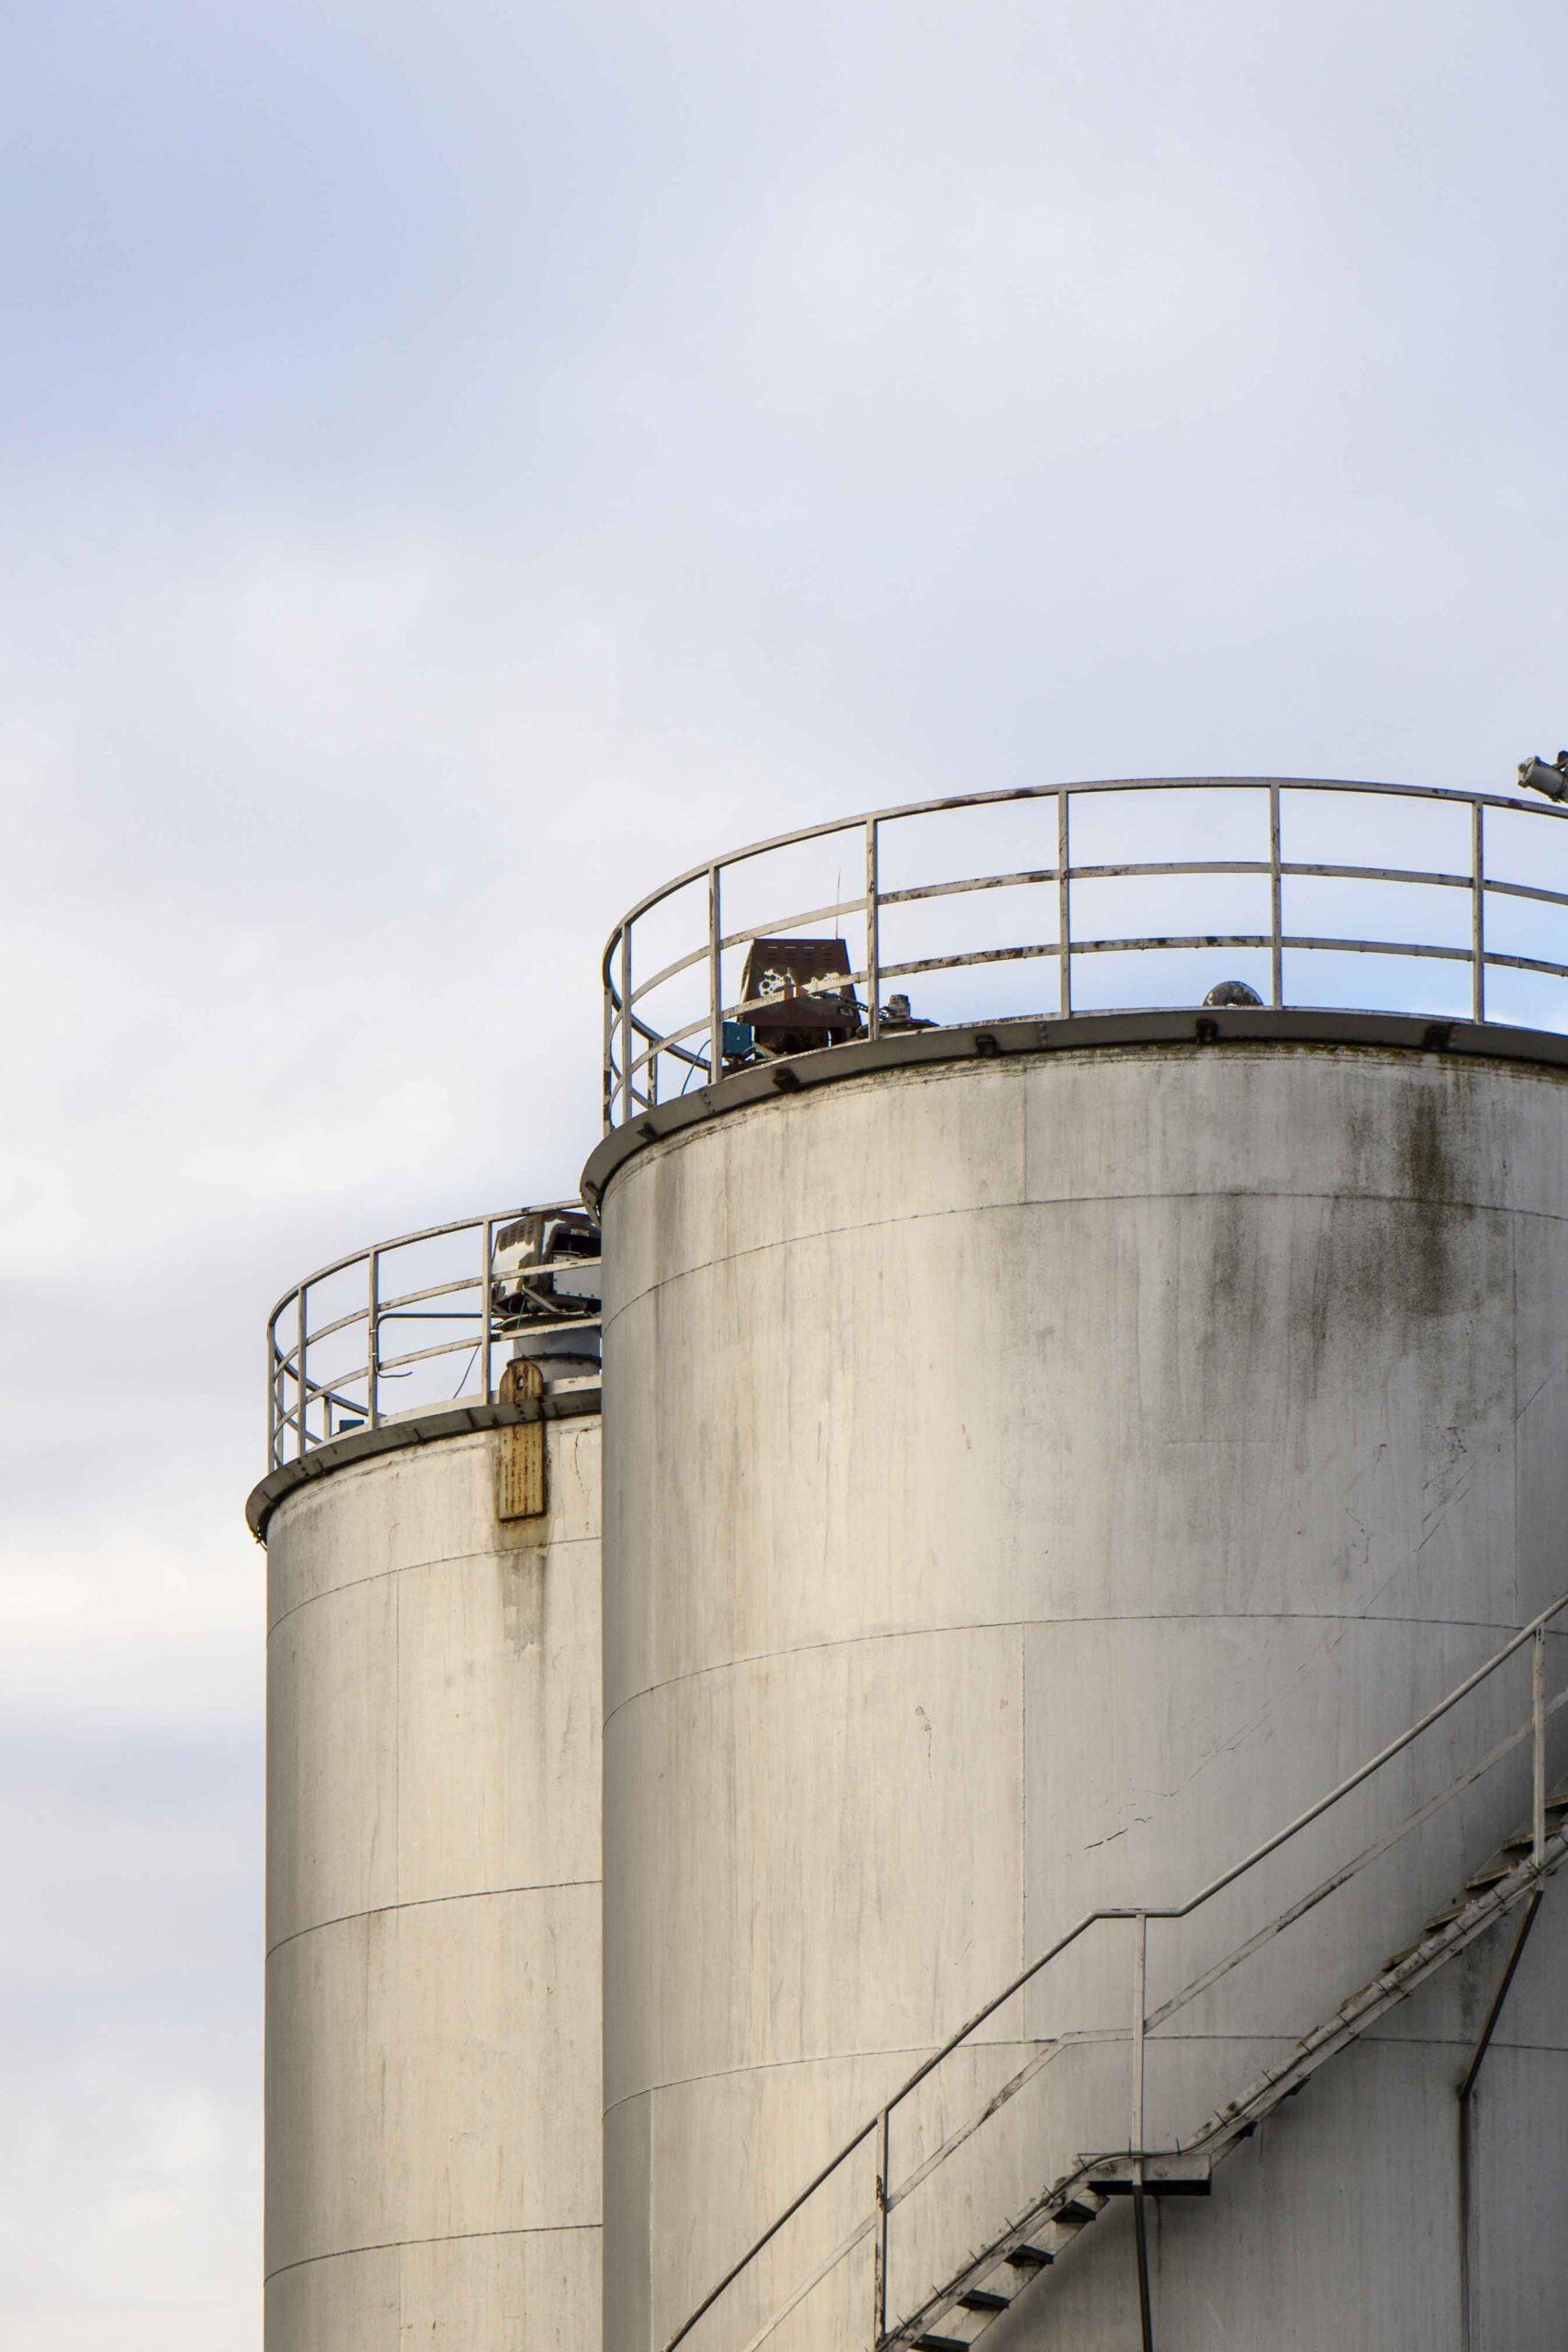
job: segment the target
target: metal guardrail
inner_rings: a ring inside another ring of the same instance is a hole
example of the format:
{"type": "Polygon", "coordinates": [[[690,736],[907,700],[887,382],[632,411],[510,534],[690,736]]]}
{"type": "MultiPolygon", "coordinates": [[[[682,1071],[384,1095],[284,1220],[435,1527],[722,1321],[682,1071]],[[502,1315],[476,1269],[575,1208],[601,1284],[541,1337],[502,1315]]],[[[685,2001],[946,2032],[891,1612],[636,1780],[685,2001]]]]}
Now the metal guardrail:
{"type": "MultiPolygon", "coordinates": [[[[604,956],[604,1112],[607,1132],[692,1085],[744,1065],[724,1035],[770,1001],[741,994],[736,958],[760,940],[849,924],[849,967],[830,983],[852,1001],[855,1035],[874,1042],[891,1024],[882,991],[896,980],[929,990],[955,973],[977,991],[986,968],[1055,964],[1048,1007],[1017,999],[1019,1017],[1193,1002],[1191,993],[1163,994],[1147,964],[1139,988],[1115,1006],[1086,1003],[1085,957],[1165,955],[1251,953],[1265,1004],[1325,1009],[1305,975],[1323,976],[1327,956],[1402,958],[1399,979],[1384,1001],[1346,1001],[1364,1012],[1434,1011],[1486,1022],[1491,979],[1504,970],[1568,979],[1568,927],[1559,923],[1548,941],[1497,942],[1494,924],[1510,901],[1568,909],[1568,890],[1543,887],[1535,856],[1568,846],[1568,836],[1540,831],[1568,820],[1568,809],[1510,797],[1434,787],[1324,780],[1176,778],[1025,787],[909,804],[774,837],[688,871],[641,900],[613,932],[604,956]],[[1372,886],[1381,896],[1359,903],[1381,917],[1395,888],[1464,894],[1457,936],[1400,937],[1396,920],[1377,933],[1292,922],[1304,885],[1372,886]],[[1430,821],[1415,857],[1337,862],[1309,854],[1331,809],[1366,851],[1409,804],[1424,805],[1430,821]],[[1095,885],[1163,882],[1172,924],[1140,933],[1104,931],[1082,903],[1095,885]],[[1159,795],[1189,797],[1163,803],[1199,835],[1222,830],[1215,847],[1246,854],[1129,855],[1116,834],[1158,832],[1159,795]],[[1261,921],[1192,924],[1192,882],[1218,877],[1253,891],[1261,921]],[[1027,863],[966,872],[965,836],[1010,808],[1027,863]],[[960,902],[937,953],[911,954],[896,934],[940,901],[960,902]],[[791,905],[782,875],[774,896],[763,878],[769,860],[788,871],[789,854],[829,880],[826,895],[791,905]],[[1027,891],[1028,934],[986,933],[987,893],[1027,891]],[[897,880],[920,869],[916,828],[941,823],[937,879],[897,880]],[[1432,1003],[1432,965],[1461,967],[1462,1002],[1432,1003]],[[846,864],[857,883],[841,888],[846,864]]],[[[936,1023],[1010,1016],[987,1003],[939,1009],[936,1023]]],[[[1203,983],[1234,976],[1216,967],[1203,983]]]]}
{"type": "Polygon", "coordinates": [[[525,1331],[584,1332],[584,1353],[596,1352],[600,1317],[565,1285],[585,1274],[597,1291],[599,1260],[566,1252],[511,1263],[502,1244],[509,1230],[530,1219],[584,1218],[579,1203],[560,1203],[513,1210],[433,1226],[373,1244],[317,1270],[282,1297],[267,1317],[267,1458],[269,1472],[354,1430],[414,1418],[438,1405],[494,1403],[503,1363],[497,1359],[525,1331]]]}
{"type": "MultiPolygon", "coordinates": [[[[1145,2145],[1145,2056],[1150,2034],[1380,1859],[1528,1743],[1530,1764],[1529,1832],[1535,1868],[1540,1872],[1547,1849],[1548,1724],[1568,1701],[1568,1688],[1548,1699],[1547,1632],[1568,1607],[1566,1592],[1387,1746],[1272,1837],[1179,1905],[1099,1908],[1083,1916],[926,2059],[836,2153],[736,2262],[668,2340],[664,2352],[676,2352],[711,2314],[722,2320],[725,2300],[792,2222],[805,2211],[863,2148],[872,2150],[875,2183],[869,2210],[760,2324],[728,2335],[704,2329],[701,2343],[717,2352],[760,2352],[789,2317],[869,2239],[873,2253],[872,2302],[865,2337],[870,2352],[886,2352],[911,2340],[920,2314],[899,2321],[890,2305],[893,2218],[900,2207],[1068,2047],[1121,2039],[1129,2051],[1127,2155],[1145,2158],[1168,2153],[1145,2145]],[[1148,2011],[1150,1928],[1186,1921],[1256,1871],[1380,1772],[1527,1647],[1530,1654],[1529,1707],[1525,1721],[1408,1814],[1148,2011]],[[1109,1926],[1131,1937],[1132,2015],[1117,2037],[1101,2031],[1057,2035],[1043,2042],[976,2111],[944,2127],[908,2178],[895,2186],[891,2151],[892,2121],[914,2093],[1020,1994],[1093,1931],[1109,1926]]],[[[1042,2156],[1037,2187],[1052,2177],[1042,2156]]]]}

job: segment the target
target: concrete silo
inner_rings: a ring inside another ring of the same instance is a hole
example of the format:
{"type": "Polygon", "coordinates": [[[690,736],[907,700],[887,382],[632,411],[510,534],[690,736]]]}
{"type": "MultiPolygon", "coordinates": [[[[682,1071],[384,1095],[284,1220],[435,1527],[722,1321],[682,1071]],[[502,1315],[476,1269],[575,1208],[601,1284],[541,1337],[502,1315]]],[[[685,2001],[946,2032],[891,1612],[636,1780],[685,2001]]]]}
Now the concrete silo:
{"type": "Polygon", "coordinates": [[[1567,2300],[1568,2031],[1550,1753],[1560,1643],[1545,1627],[1419,1736],[1194,1911],[1190,1901],[1400,1738],[1568,1589],[1568,1052],[1561,1036],[1496,1020],[1488,988],[1563,968],[1504,919],[1568,902],[1528,867],[1507,880],[1506,818],[1464,796],[1410,795],[1464,827],[1465,858],[1293,850],[1299,786],[1248,781],[1265,831],[1252,856],[1145,859],[1164,883],[1222,871],[1258,877],[1263,918],[1075,935],[1072,892],[1129,870],[1069,844],[1091,788],[1039,797],[1041,853],[1008,871],[888,889],[889,814],[851,835],[852,890],[728,917],[732,861],[678,885],[704,911],[694,944],[641,983],[633,921],[608,956],[611,1130],[588,1168],[604,1230],[605,2324],[613,2352],[964,2344],[1222,2351],[1550,2351],[1567,2300]],[[1259,978],[1211,1008],[1083,1012],[1079,957],[1140,948],[1259,978]],[[1060,928],[890,954],[891,906],[1008,887],[1037,891],[1060,928]],[[1345,929],[1292,915],[1298,884],[1450,892],[1461,930],[1418,947],[1386,911],[1345,929]],[[1433,968],[1465,992],[1437,1014],[1313,1008],[1311,974],[1415,949],[1406,1009],[1433,968]],[[931,978],[1012,964],[1036,989],[982,1021],[919,1017],[931,978]],[[918,2066],[1089,1914],[1107,1915],[952,2052],[887,2122],[874,2121],[918,2066]],[[695,976],[703,1001],[660,1026],[652,1007],[671,976],[695,976]],[[747,2253],[821,2169],[828,2177],[767,2246],[747,2253]]]}
{"type": "Polygon", "coordinates": [[[328,1269],[282,1303],[269,1330],[271,1471],[250,1502],[268,1563],[267,2352],[391,2352],[447,2344],[465,2352],[599,2352],[600,2245],[599,1416],[597,1241],[580,1213],[530,1212],[405,1237],[328,1269]]]}

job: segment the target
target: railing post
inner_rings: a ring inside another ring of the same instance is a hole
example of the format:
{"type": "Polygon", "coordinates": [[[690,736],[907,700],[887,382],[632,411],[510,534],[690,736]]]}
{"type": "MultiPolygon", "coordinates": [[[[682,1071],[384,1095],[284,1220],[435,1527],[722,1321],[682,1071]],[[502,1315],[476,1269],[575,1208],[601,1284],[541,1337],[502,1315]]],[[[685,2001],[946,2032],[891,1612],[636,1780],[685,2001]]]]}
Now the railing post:
{"type": "Polygon", "coordinates": [[[710,1032],[709,1073],[710,1084],[722,1077],[724,1069],[723,1035],[721,889],[719,868],[716,863],[708,868],[707,901],[710,1032]]]}
{"type": "Polygon", "coordinates": [[[609,973],[602,971],[601,978],[603,1004],[602,1012],[603,1041],[602,1108],[603,1131],[607,1134],[613,1129],[615,1031],[609,973]]]}
{"type": "Polygon", "coordinates": [[[1070,951],[1069,815],[1067,790],[1064,787],[1057,792],[1058,952],[1059,957],[1059,1008],[1062,1017],[1070,1015],[1072,1005],[1070,951]]]}
{"type": "Polygon", "coordinates": [[[1271,984],[1271,1003],[1276,1010],[1282,1006],[1282,935],[1281,822],[1280,794],[1278,784],[1269,787],[1270,935],[1271,984]]]}
{"type": "Polygon", "coordinates": [[[889,2234],[890,2107],[882,2109],[877,2126],[875,2190],[877,2215],[874,2275],[874,2320],[873,2352],[881,2345],[887,2329],[889,2234]]]}
{"type": "Polygon", "coordinates": [[[1547,1759],[1546,1755],[1546,1627],[1540,1626],[1533,1636],[1531,1658],[1532,1676],[1533,1858],[1536,1868],[1540,1870],[1545,1860],[1547,1759]]]}
{"type": "Polygon", "coordinates": [[[874,1043],[880,1034],[880,939],[878,889],[878,828],[875,817],[867,817],[865,833],[865,955],[867,972],[867,1036],[874,1043]]]}
{"type": "Polygon", "coordinates": [[[306,1358],[307,1341],[307,1284],[301,1283],[297,1295],[296,1390],[297,1427],[297,1459],[303,1460],[307,1450],[308,1392],[306,1358]]]}
{"type": "Polygon", "coordinates": [[[1472,803],[1472,1017],[1478,1024],[1485,1020],[1485,976],[1483,808],[1479,800],[1472,803]]]}
{"type": "Polygon", "coordinates": [[[481,1351],[483,1361],[482,1398],[486,1406],[492,1401],[494,1391],[492,1361],[493,1243],[493,1218],[487,1216],[483,1225],[482,1246],[481,1351]]]}
{"type": "Polygon", "coordinates": [[[632,1070],[635,1034],[632,1027],[631,986],[632,952],[630,922],[622,928],[620,963],[621,1021],[620,1084],[623,1125],[630,1121],[634,1111],[634,1083],[632,1070]]]}
{"type": "Polygon", "coordinates": [[[370,1429],[377,1430],[380,1423],[378,1379],[378,1249],[373,1247],[367,1255],[367,1410],[370,1429]]]}

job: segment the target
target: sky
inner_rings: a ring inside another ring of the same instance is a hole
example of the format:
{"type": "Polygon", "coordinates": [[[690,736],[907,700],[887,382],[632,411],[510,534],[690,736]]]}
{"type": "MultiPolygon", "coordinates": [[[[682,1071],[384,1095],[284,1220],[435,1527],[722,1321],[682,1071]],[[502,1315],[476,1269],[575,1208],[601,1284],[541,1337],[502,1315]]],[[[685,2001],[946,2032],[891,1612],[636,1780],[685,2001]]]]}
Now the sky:
{"type": "Polygon", "coordinates": [[[1564,632],[1568,241],[1561,129],[1568,17],[1555,0],[534,0],[31,1],[0,20],[0,786],[5,814],[0,1234],[4,1555],[0,1563],[0,2337],[11,2352],[258,2352],[263,1561],[242,1514],[263,1464],[263,1317],[298,1275],[379,1235],[573,1189],[596,1130],[599,949],[623,908],[695,860],[786,828],[908,798],[1082,776],[1274,772],[1508,788],[1517,759],[1568,737],[1564,632]]]}

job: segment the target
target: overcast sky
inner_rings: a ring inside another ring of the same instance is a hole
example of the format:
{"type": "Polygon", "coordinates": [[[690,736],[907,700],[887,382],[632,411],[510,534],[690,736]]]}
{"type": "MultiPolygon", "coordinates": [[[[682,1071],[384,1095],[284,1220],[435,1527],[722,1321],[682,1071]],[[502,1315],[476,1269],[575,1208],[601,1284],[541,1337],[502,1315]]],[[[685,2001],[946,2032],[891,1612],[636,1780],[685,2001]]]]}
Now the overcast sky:
{"type": "Polygon", "coordinates": [[[0,2336],[10,2352],[254,2352],[258,2345],[261,1561],[241,1513],[263,1460],[262,1317],[295,1275],[378,1234],[572,1188],[594,1132],[597,947],[623,906],[693,859],[795,823],[917,796],[1080,775],[1269,771],[1506,786],[1518,756],[1567,736],[1563,101],[1568,20],[1559,0],[21,0],[0,22],[5,201],[0,212],[0,764],[6,808],[3,1209],[6,1555],[1,1588],[0,2336]]]}

